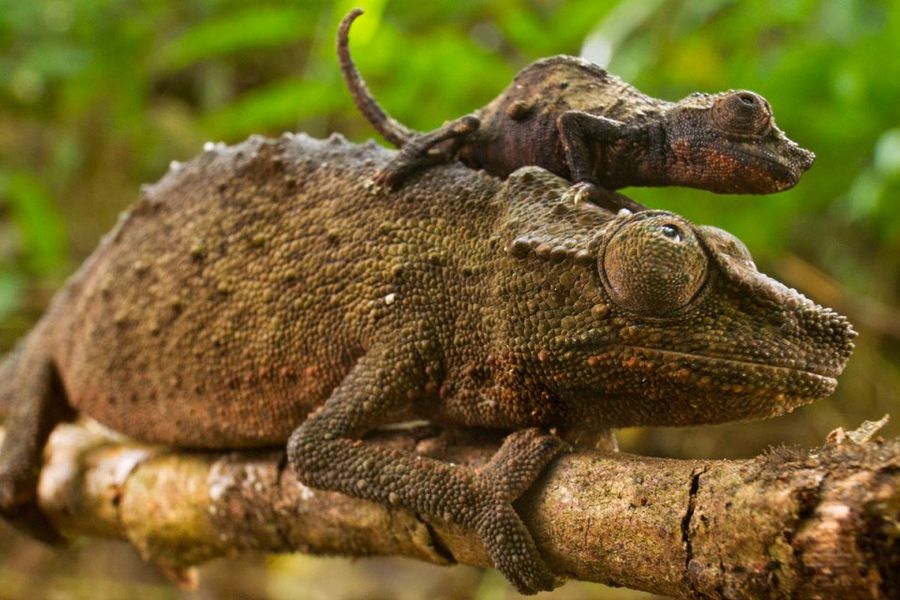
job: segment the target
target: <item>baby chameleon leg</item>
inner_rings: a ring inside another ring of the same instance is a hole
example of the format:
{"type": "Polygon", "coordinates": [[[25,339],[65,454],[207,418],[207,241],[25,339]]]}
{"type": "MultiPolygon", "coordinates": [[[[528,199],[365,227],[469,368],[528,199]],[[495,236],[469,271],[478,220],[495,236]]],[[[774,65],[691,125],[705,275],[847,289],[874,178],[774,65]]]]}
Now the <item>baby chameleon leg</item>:
{"type": "Polygon", "coordinates": [[[579,111],[567,111],[558,117],[557,126],[563,146],[573,185],[567,194],[574,202],[588,201],[614,212],[624,208],[634,212],[645,210],[644,206],[625,196],[599,186],[593,174],[596,166],[604,157],[593,155],[592,148],[597,146],[597,141],[603,141],[606,145],[626,134],[628,126],[616,120],[579,111]]]}
{"type": "Polygon", "coordinates": [[[46,358],[35,356],[26,349],[11,387],[15,396],[12,400],[12,410],[5,422],[5,435],[0,452],[0,515],[27,534],[49,543],[59,543],[62,539],[38,508],[36,502],[36,490],[42,462],[43,449],[50,434],[58,423],[71,419],[75,415],[69,406],[54,366],[46,358]]]}
{"type": "Polygon", "coordinates": [[[472,115],[467,115],[448,123],[435,131],[417,136],[404,145],[393,159],[373,177],[374,184],[391,189],[397,188],[406,178],[423,168],[451,160],[464,139],[480,127],[480,120],[472,115]],[[435,147],[448,140],[452,140],[450,147],[446,149],[435,147]]]}
{"type": "Polygon", "coordinates": [[[461,525],[478,533],[497,568],[521,591],[528,593],[552,589],[557,581],[541,558],[530,533],[512,507],[512,501],[527,489],[561,447],[560,440],[532,429],[512,434],[488,465],[479,470],[419,457],[394,449],[381,448],[360,443],[359,438],[368,431],[391,420],[391,415],[401,414],[408,400],[408,391],[413,395],[424,387],[426,376],[417,361],[398,357],[396,352],[384,351],[369,354],[361,359],[321,409],[294,431],[288,443],[288,458],[300,481],[313,487],[335,491],[385,504],[405,507],[432,519],[441,519],[461,525]]]}

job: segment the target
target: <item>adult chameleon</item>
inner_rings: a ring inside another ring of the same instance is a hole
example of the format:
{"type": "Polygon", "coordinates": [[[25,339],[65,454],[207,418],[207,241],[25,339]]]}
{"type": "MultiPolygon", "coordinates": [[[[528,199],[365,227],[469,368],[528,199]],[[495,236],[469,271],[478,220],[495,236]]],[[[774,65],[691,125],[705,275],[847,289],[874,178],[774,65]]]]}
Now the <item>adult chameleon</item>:
{"type": "Polygon", "coordinates": [[[795,144],[776,126],[769,102],[752,91],[736,90],[715,94],[695,93],[673,103],[648,96],[588,60],[564,55],[539,60],[523,68],[505,90],[486,106],[426,134],[415,132],[388,116],[369,91],[349,52],[349,26],[363,11],[354,8],[343,20],[338,31],[337,50],[344,79],[358,108],[379,133],[401,150],[373,179],[382,187],[395,187],[426,166],[457,158],[467,165],[504,178],[521,166],[538,165],[573,182],[572,197],[588,199],[610,208],[625,207],[636,211],[643,207],[624,196],[607,192],[628,186],[687,186],[722,193],[767,194],[791,188],[813,163],[815,154],[795,144]]]}
{"type": "Polygon", "coordinates": [[[612,212],[594,205],[564,201],[569,182],[538,167],[521,168],[504,181],[455,163],[432,168],[396,192],[371,197],[365,185],[394,155],[372,143],[355,146],[336,136],[324,141],[289,134],[275,141],[259,138],[207,151],[151,185],[56,296],[40,321],[0,366],[0,403],[9,413],[0,454],[0,510],[5,517],[50,536],[34,501],[43,445],[55,425],[80,413],[138,440],[191,448],[235,448],[282,445],[299,480],[312,487],[333,490],[458,524],[479,535],[497,568],[524,593],[550,589],[557,581],[512,505],[563,446],[578,433],[629,425],[688,425],[775,416],[830,393],[851,352],[854,332],[846,319],[758,272],[744,245],[730,234],[663,211],[612,212]],[[379,426],[422,418],[444,426],[496,428],[510,433],[488,466],[475,470],[364,443],[360,438],[379,426]]]}

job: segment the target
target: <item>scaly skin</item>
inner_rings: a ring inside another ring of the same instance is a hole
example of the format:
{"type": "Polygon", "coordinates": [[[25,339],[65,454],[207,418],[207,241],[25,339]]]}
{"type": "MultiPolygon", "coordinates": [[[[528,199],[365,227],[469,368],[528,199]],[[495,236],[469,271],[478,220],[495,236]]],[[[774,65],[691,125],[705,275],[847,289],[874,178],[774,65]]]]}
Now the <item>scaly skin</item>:
{"type": "Polygon", "coordinates": [[[350,25],[363,12],[356,8],[343,19],[338,34],[338,52],[343,76],[360,111],[384,137],[402,150],[375,178],[377,183],[394,188],[414,173],[431,164],[458,158],[465,164],[504,178],[522,166],[537,165],[576,183],[571,193],[583,195],[608,207],[643,208],[623,196],[602,192],[629,186],[685,186],[725,193],[766,194],[791,188],[814,161],[814,154],[788,139],[775,124],[769,103],[756,93],[740,90],[712,94],[695,93],[675,103],[650,97],[585,59],[562,55],[540,60],[524,68],[504,91],[488,105],[425,135],[412,131],[388,116],[371,94],[351,59],[348,43],[350,25]]]}
{"type": "Polygon", "coordinates": [[[667,212],[613,213],[590,204],[563,201],[569,182],[536,167],[521,169],[503,181],[456,164],[436,167],[394,194],[367,198],[366,184],[393,156],[379,147],[289,135],[273,141],[255,138],[235,147],[207,152],[152,185],[57,296],[41,321],[0,369],[0,405],[13,405],[0,455],[0,511],[38,531],[42,525],[33,503],[42,447],[54,424],[78,411],[134,438],[181,447],[229,448],[287,444],[289,462],[303,482],[460,524],[480,534],[497,567],[524,593],[551,588],[556,581],[511,505],[561,448],[550,428],[573,433],[630,425],[683,425],[771,417],[830,393],[851,351],[853,331],[845,319],[757,272],[742,243],[719,229],[697,226],[667,212]],[[512,432],[490,465],[478,471],[362,444],[359,437],[376,427],[420,417],[445,425],[499,428],[512,432]]]}

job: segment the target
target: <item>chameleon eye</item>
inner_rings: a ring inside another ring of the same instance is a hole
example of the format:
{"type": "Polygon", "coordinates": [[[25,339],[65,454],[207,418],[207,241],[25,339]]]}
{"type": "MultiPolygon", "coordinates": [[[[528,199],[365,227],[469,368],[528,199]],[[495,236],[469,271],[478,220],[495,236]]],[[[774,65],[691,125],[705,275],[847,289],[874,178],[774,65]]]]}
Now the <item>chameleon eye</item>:
{"type": "Polygon", "coordinates": [[[757,102],[755,94],[745,93],[738,94],[738,99],[745,105],[750,107],[755,106],[757,102]]]}
{"type": "Polygon", "coordinates": [[[668,238],[679,242],[683,240],[683,235],[680,229],[676,226],[672,224],[666,224],[661,226],[660,230],[663,235],[668,238]]]}
{"type": "Polygon", "coordinates": [[[772,125],[771,110],[767,101],[757,94],[747,91],[735,91],[721,94],[715,101],[712,108],[712,119],[721,130],[738,135],[763,135],[768,132],[772,125]]]}
{"type": "Polygon", "coordinates": [[[661,317],[685,307],[694,299],[706,280],[708,259],[693,230],[687,223],[674,224],[672,214],[659,214],[642,217],[639,213],[634,220],[622,226],[608,242],[600,260],[601,277],[612,300],[621,307],[644,315],[661,317]]]}

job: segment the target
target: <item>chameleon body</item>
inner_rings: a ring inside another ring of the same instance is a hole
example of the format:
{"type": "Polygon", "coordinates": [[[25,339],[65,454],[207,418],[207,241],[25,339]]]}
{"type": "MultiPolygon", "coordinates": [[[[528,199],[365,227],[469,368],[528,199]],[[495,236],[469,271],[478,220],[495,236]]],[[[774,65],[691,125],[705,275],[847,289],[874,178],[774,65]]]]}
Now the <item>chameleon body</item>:
{"type": "Polygon", "coordinates": [[[393,156],[374,144],[352,145],[337,136],[324,141],[288,134],[278,140],[252,139],[237,146],[210,150],[143,189],[141,197],[56,297],[39,323],[0,367],[0,404],[11,407],[0,457],[0,509],[9,519],[40,527],[34,496],[42,448],[55,423],[81,413],[134,438],[181,447],[230,448],[286,444],[290,464],[303,483],[417,511],[428,519],[444,519],[478,532],[497,567],[524,593],[553,587],[555,580],[511,504],[532,483],[563,443],[548,430],[587,431],[626,425],[682,425],[770,417],[830,393],[852,349],[853,332],[846,319],[757,272],[743,244],[720,229],[698,226],[668,212],[613,213],[592,204],[563,201],[569,182],[535,166],[519,170],[504,181],[456,164],[435,167],[395,193],[370,198],[365,185],[393,156]],[[494,428],[511,432],[489,466],[476,470],[360,443],[362,435],[382,425],[424,418],[441,425],[494,428]]]}
{"type": "Polygon", "coordinates": [[[577,184],[571,192],[604,204],[640,208],[623,196],[599,191],[597,185],[609,191],[628,186],[685,186],[725,193],[766,194],[791,188],[813,163],[814,154],[788,139],[775,124],[769,103],[757,93],[741,90],[712,94],[694,93],[675,103],[647,96],[619,78],[584,59],[562,55],[536,61],[519,72],[510,86],[489,104],[426,135],[412,131],[387,115],[371,94],[351,58],[348,45],[350,24],[363,12],[357,8],[345,17],[338,32],[338,53],[344,78],[360,111],[385,138],[402,150],[375,178],[378,184],[393,188],[425,166],[456,158],[465,164],[503,178],[522,166],[538,165],[577,184]]]}

